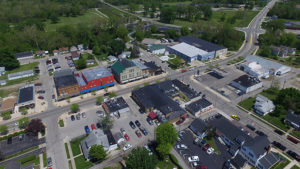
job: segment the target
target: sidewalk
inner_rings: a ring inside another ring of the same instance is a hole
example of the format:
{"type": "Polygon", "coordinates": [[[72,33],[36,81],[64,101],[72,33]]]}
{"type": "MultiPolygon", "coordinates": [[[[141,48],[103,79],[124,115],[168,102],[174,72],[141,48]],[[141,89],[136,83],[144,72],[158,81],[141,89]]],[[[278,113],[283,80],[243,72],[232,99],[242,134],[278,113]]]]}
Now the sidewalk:
{"type": "MultiPolygon", "coordinates": [[[[74,159],[75,157],[73,155],[72,148],[71,150],[70,142],[68,137],[68,135],[65,139],[66,142],[64,143],[67,143],[69,153],[72,167],[74,169],[76,169],[76,167],[74,159]]],[[[80,153],[79,155],[81,155],[80,153]]]]}
{"type": "Polygon", "coordinates": [[[178,162],[181,167],[185,169],[190,169],[190,167],[184,162],[186,161],[183,161],[181,156],[173,149],[175,148],[172,148],[171,153],[172,154],[178,159],[178,162]]]}

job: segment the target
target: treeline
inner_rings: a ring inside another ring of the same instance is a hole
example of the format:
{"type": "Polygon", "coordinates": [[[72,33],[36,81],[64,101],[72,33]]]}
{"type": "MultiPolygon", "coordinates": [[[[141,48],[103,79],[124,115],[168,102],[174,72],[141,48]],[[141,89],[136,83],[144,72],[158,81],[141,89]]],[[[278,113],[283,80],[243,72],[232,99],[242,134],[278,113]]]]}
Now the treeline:
{"type": "Polygon", "coordinates": [[[268,13],[268,16],[272,16],[275,15],[282,19],[287,19],[300,20],[300,9],[295,6],[298,4],[299,4],[299,0],[289,0],[286,2],[277,2],[273,7],[268,13]]]}
{"type": "Polygon", "coordinates": [[[105,1],[115,5],[126,5],[132,3],[141,4],[145,4],[149,3],[151,4],[156,3],[154,4],[159,4],[167,2],[183,2],[188,0],[107,0],[105,1]]]}
{"type": "Polygon", "coordinates": [[[300,39],[298,39],[296,35],[292,33],[286,33],[284,32],[285,26],[282,21],[278,20],[274,20],[263,25],[263,26],[266,30],[266,33],[259,36],[258,41],[261,49],[259,54],[262,56],[266,57],[270,57],[274,59],[277,59],[277,56],[272,56],[271,51],[269,46],[272,45],[278,46],[282,45],[295,48],[300,49],[300,39]]]}

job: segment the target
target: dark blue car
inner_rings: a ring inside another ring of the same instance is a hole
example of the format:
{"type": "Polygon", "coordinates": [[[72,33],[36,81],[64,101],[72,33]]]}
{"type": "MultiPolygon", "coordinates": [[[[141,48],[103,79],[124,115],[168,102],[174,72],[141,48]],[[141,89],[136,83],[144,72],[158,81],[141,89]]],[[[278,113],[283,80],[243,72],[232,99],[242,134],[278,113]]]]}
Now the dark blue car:
{"type": "Polygon", "coordinates": [[[90,130],[88,126],[85,126],[85,131],[88,135],[90,132],[90,130]]]}

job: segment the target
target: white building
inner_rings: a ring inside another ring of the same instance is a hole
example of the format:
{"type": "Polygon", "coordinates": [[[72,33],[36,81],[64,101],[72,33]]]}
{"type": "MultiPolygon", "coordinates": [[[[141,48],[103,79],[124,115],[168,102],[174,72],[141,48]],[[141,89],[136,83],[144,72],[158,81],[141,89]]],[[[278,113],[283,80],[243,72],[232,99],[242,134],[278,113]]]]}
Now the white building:
{"type": "Polygon", "coordinates": [[[4,75],[6,72],[5,67],[0,67],[0,76],[4,75]]]}
{"type": "Polygon", "coordinates": [[[114,56],[110,55],[109,57],[108,55],[108,59],[110,62],[114,62],[117,61],[117,58],[114,56]]]}
{"type": "Polygon", "coordinates": [[[28,71],[24,71],[15,73],[8,74],[8,80],[11,80],[23,78],[27,77],[34,76],[34,71],[32,70],[26,70],[28,71]]]}
{"type": "Polygon", "coordinates": [[[0,80],[0,85],[2,86],[7,84],[6,80],[0,80]]]}
{"type": "Polygon", "coordinates": [[[256,62],[245,62],[241,64],[240,67],[241,68],[247,73],[252,76],[254,76],[258,78],[268,78],[269,76],[269,70],[268,70],[261,65],[256,62]]]}
{"type": "Polygon", "coordinates": [[[148,44],[148,49],[147,50],[153,54],[158,54],[156,55],[160,54],[164,54],[166,50],[165,51],[166,46],[162,44],[150,44],[149,46],[148,44]]]}
{"type": "Polygon", "coordinates": [[[126,52],[122,52],[118,57],[118,58],[123,59],[130,57],[131,53],[130,51],[124,51],[126,52]]]}
{"type": "Polygon", "coordinates": [[[275,106],[272,101],[265,97],[261,95],[258,95],[256,98],[255,105],[254,103],[254,108],[255,112],[263,116],[264,116],[271,112],[275,110],[275,106]]]}
{"type": "Polygon", "coordinates": [[[231,84],[234,87],[238,89],[242,92],[244,93],[248,93],[258,89],[259,88],[261,88],[263,83],[256,77],[247,75],[243,75],[238,78],[232,81],[231,84]]]}

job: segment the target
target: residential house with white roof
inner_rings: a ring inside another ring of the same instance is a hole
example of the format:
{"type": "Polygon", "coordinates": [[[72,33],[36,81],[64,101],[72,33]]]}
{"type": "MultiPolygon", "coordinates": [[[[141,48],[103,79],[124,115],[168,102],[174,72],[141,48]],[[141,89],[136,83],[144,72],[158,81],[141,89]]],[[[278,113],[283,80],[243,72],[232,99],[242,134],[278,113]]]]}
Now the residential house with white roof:
{"type": "Polygon", "coordinates": [[[256,100],[254,106],[254,108],[255,112],[259,114],[260,115],[264,116],[271,112],[275,110],[275,106],[272,101],[265,97],[259,94],[258,96],[257,94],[256,100]]]}

